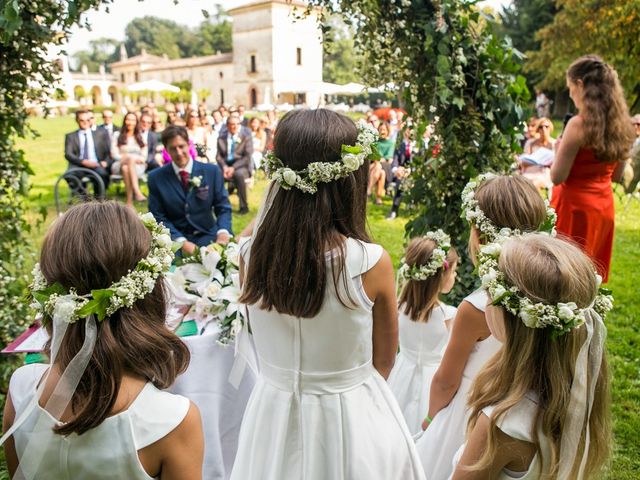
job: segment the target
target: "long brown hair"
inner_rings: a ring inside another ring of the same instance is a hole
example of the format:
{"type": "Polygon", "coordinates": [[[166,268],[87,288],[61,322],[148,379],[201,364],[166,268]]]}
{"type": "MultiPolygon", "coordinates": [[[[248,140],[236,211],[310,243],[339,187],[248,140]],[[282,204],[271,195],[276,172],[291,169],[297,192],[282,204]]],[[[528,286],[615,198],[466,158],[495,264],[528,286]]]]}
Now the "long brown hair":
{"type": "MultiPolygon", "coordinates": [[[[547,478],[556,478],[558,473],[561,436],[566,422],[576,359],[587,333],[584,325],[554,339],[549,329],[528,328],[521,319],[501,308],[504,321],[505,340],[502,348],[485,366],[475,379],[468,398],[470,410],[469,431],[473,428],[483,408],[494,405],[487,445],[483,455],[472,469],[482,468],[492,463],[496,453],[498,429],[497,422],[530,391],[537,395],[538,407],[532,430],[538,455],[542,456],[537,426],[548,440],[551,458],[541,458],[547,478]]],[[[567,241],[540,234],[530,234],[506,243],[501,252],[498,268],[504,273],[508,283],[515,286],[531,299],[549,304],[575,302],[581,309],[591,304],[597,292],[593,263],[580,249],[567,241]]],[[[594,401],[588,422],[591,433],[585,479],[595,475],[604,464],[610,452],[611,433],[609,411],[609,382],[606,357],[603,355],[598,378],[587,378],[589,382],[596,382],[594,401]]],[[[584,451],[586,423],[581,436],[578,452],[584,451]]],[[[573,479],[579,467],[579,457],[573,466],[573,479]]]]}
{"type": "MultiPolygon", "coordinates": [[[[275,196],[271,207],[257,233],[252,245],[245,285],[240,301],[249,304],[259,303],[261,308],[304,318],[314,317],[321,309],[327,284],[327,259],[325,252],[331,251],[331,268],[334,286],[337,288],[344,269],[344,236],[368,242],[366,230],[366,191],[368,179],[368,162],[365,162],[359,169],[345,177],[328,183],[319,183],[316,194],[305,193],[295,188],[290,190],[280,189],[275,196]]],[[[294,110],[285,115],[279,123],[274,142],[274,153],[286,166],[294,170],[302,170],[311,162],[340,162],[342,144],[353,145],[357,142],[357,129],[353,121],[347,117],[325,109],[312,110],[294,110]]]]}
{"type": "MultiPolygon", "coordinates": [[[[434,274],[424,280],[409,279],[402,288],[398,302],[402,310],[412,321],[427,322],[430,314],[439,301],[439,295],[445,281],[455,268],[459,258],[455,249],[451,247],[447,253],[448,268],[441,268],[434,274]]],[[[410,266],[422,266],[428,264],[431,259],[433,251],[436,247],[436,243],[432,240],[424,237],[416,237],[409,242],[405,255],[405,262],[410,266]]]]}
{"type": "MultiPolygon", "coordinates": [[[[528,179],[519,175],[501,175],[484,181],[477,189],[475,195],[478,205],[484,214],[498,229],[503,228],[517,229],[523,232],[530,232],[537,231],[546,219],[546,207],[544,201],[533,183],[528,179]]],[[[469,248],[472,260],[475,262],[477,246],[470,241],[469,248]]],[[[481,244],[485,243],[487,239],[479,238],[481,244]]]]}
{"type": "Polygon", "coordinates": [[[610,162],[624,160],[628,155],[635,138],[635,133],[630,123],[630,116],[622,88],[616,70],[606,63],[599,57],[595,55],[586,55],[575,60],[568,69],[567,76],[571,82],[575,83],[580,79],[583,84],[583,106],[580,111],[584,127],[584,136],[587,146],[593,149],[595,155],[599,160],[610,162]]]}
{"type": "MultiPolygon", "coordinates": [[[[125,372],[147,379],[159,388],[166,388],[173,383],[177,375],[185,371],[189,362],[189,351],[182,341],[165,327],[166,301],[162,278],[159,278],[152,292],[138,301],[130,308],[123,308],[97,324],[98,329],[95,347],[88,365],[72,398],[72,417],[67,423],[54,427],[57,433],[65,435],[72,433],[81,434],[101,424],[111,413],[125,372]]],[[[44,239],[40,262],[42,272],[49,283],[58,282],[67,289],[74,288],[81,296],[94,289],[102,289],[117,281],[135,267],[138,262],[148,254],[151,244],[151,235],[133,211],[117,202],[93,202],[72,207],[52,225],[44,239]]],[[[69,325],[55,361],[62,372],[82,346],[84,339],[84,320],[69,325]]],[[[49,318],[46,325],[51,329],[51,323],[49,318]]]]}
{"type": "Polygon", "coordinates": [[[139,120],[137,116],[134,112],[127,112],[123,118],[122,127],[119,134],[117,142],[118,146],[126,145],[127,141],[128,133],[126,123],[125,123],[128,116],[132,115],[136,118],[136,122],[133,133],[134,134],[134,138],[139,147],[144,147],[144,141],[142,138],[140,127],[139,120]]]}

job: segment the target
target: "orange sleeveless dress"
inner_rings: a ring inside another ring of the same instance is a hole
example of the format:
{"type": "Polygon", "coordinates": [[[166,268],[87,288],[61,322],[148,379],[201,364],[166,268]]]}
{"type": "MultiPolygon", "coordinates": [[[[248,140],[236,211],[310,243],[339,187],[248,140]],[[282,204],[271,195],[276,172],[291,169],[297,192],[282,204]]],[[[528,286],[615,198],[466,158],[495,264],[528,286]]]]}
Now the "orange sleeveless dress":
{"type": "Polygon", "coordinates": [[[610,268],[614,230],[615,212],[611,181],[616,166],[616,162],[602,162],[597,159],[591,149],[580,148],[568,177],[564,183],[553,187],[551,205],[555,208],[557,215],[557,233],[567,236],[582,246],[583,250],[590,256],[596,265],[598,273],[607,281],[610,268]]]}

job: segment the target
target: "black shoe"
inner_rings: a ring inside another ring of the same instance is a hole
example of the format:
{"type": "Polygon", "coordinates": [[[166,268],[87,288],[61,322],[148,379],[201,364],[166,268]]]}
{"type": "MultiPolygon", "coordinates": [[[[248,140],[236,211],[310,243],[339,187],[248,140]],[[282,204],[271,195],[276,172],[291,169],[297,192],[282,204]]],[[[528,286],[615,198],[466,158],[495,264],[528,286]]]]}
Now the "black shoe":
{"type": "Polygon", "coordinates": [[[245,209],[240,209],[237,211],[238,215],[244,215],[250,212],[248,208],[243,208],[245,209]]]}

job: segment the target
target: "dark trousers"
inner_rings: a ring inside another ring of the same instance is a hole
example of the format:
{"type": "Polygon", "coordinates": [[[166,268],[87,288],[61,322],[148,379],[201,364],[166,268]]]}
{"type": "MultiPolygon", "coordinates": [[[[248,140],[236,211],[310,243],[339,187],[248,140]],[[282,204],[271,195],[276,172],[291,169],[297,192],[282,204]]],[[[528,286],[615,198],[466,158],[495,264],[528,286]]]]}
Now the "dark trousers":
{"type": "Polygon", "coordinates": [[[402,200],[402,196],[401,185],[402,181],[396,178],[395,180],[394,178],[395,189],[394,198],[393,196],[392,210],[393,212],[398,213],[400,205],[402,200]]]}
{"type": "Polygon", "coordinates": [[[244,167],[234,169],[234,173],[231,182],[234,187],[237,188],[239,200],[239,209],[242,211],[248,209],[246,186],[246,181],[250,176],[249,170],[244,167]]]}
{"type": "Polygon", "coordinates": [[[187,240],[195,244],[200,247],[207,246],[210,244],[215,242],[217,238],[217,234],[207,234],[204,233],[200,234],[195,234],[191,235],[187,234],[186,236],[187,240]]]}
{"type": "MultiPolygon", "coordinates": [[[[94,168],[87,168],[91,170],[92,170],[99,175],[102,180],[104,187],[105,193],[109,184],[110,176],[107,170],[101,166],[94,168]]],[[[90,178],[92,184],[94,188],[94,192],[97,193],[101,190],[100,186],[94,178],[90,178]]],[[[82,172],[78,172],[75,176],[81,179],[84,177],[82,172]]],[[[75,168],[72,165],[71,168],[75,168]]],[[[81,167],[84,168],[88,167],[81,167]]]]}

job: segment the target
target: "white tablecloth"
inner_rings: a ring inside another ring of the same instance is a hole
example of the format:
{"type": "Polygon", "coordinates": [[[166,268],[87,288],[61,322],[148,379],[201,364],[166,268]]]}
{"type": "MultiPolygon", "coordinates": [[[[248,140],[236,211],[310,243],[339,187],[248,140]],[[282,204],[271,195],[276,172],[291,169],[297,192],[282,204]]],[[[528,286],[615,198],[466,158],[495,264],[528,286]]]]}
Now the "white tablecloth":
{"type": "Polygon", "coordinates": [[[229,479],[237,449],[240,426],[247,402],[255,382],[255,375],[247,368],[237,391],[227,380],[234,361],[234,345],[223,347],[216,343],[218,328],[215,323],[210,323],[203,335],[185,337],[181,338],[189,348],[191,355],[191,361],[187,371],[179,377],[169,391],[182,395],[190,399],[198,406],[202,418],[205,441],[205,451],[203,471],[203,480],[229,479]]]}

